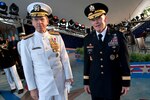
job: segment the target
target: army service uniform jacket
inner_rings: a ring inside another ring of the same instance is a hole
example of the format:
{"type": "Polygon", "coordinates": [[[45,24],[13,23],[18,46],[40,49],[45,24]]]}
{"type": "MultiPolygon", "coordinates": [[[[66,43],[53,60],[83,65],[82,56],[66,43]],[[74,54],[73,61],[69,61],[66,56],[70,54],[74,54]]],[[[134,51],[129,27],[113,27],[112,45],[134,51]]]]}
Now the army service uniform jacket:
{"type": "Polygon", "coordinates": [[[38,89],[39,93],[39,100],[51,100],[51,96],[58,95],[63,95],[65,87],[65,80],[68,79],[73,78],[71,69],[68,55],[66,51],[64,43],[60,35],[51,35],[47,30],[47,32],[42,34],[36,31],[34,33],[23,40],[21,42],[21,58],[25,76],[29,90],[38,89]],[[59,51],[57,52],[53,51],[53,50],[51,47],[49,39],[51,38],[55,40],[54,41],[58,43],[59,45],[59,51]]]}
{"type": "Polygon", "coordinates": [[[103,42],[100,42],[97,37],[96,32],[94,31],[86,36],[84,42],[84,85],[90,85],[91,95],[98,97],[111,99],[120,97],[121,93],[122,86],[126,86],[126,87],[130,86],[130,77],[129,60],[129,56],[127,48],[126,41],[123,35],[123,33],[119,32],[110,31],[108,28],[103,42]]]}

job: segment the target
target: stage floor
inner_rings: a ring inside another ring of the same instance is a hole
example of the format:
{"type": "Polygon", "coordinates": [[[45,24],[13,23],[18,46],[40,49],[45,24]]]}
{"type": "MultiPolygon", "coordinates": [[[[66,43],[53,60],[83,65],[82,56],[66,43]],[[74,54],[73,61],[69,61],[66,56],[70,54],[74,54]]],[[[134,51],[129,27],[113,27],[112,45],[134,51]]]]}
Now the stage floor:
{"type": "MultiPolygon", "coordinates": [[[[69,53],[70,60],[73,73],[74,77],[74,83],[72,87],[71,92],[69,95],[69,100],[91,100],[90,97],[90,95],[86,94],[83,90],[83,64],[82,60],[80,63],[80,61],[76,61],[75,56],[73,52],[69,53]]],[[[126,96],[122,96],[122,99],[120,100],[150,100],[150,78],[132,78],[131,83],[131,87],[129,92],[126,96]]],[[[6,76],[1,74],[3,73],[1,71],[0,74],[0,100],[7,100],[1,95],[6,95],[11,98],[10,100],[20,100],[18,99],[25,100],[31,100],[28,95],[28,92],[26,91],[22,94],[18,95],[17,93],[11,94],[9,93],[10,89],[6,79],[6,76]],[[14,96],[19,97],[17,98],[14,97],[14,96]],[[6,92],[6,93],[3,92],[7,91],[6,92]],[[13,97],[15,98],[13,99],[12,97],[13,97]]]]}

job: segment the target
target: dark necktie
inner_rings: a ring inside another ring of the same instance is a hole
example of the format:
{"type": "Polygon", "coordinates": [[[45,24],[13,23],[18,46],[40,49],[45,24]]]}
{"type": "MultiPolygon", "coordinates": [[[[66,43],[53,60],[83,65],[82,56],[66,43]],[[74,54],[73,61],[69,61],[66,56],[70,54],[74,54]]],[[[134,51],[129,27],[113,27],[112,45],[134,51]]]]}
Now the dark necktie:
{"type": "Polygon", "coordinates": [[[104,35],[100,34],[98,35],[100,43],[102,43],[102,36],[104,35]]]}

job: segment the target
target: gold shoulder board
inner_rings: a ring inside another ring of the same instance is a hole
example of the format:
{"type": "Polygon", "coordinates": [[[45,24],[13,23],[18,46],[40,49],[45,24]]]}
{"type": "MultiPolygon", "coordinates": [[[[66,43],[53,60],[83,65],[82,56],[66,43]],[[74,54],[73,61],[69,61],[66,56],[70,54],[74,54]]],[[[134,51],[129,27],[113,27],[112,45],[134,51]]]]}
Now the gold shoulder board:
{"type": "Polygon", "coordinates": [[[33,36],[35,34],[31,33],[33,34],[26,35],[23,39],[25,40],[33,36]]]}

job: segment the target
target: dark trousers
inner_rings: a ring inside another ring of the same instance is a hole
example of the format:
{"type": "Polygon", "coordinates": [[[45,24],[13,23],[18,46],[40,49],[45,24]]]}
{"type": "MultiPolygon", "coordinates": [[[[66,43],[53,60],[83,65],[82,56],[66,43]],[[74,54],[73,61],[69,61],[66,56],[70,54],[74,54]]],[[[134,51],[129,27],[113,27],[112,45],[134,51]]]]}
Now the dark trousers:
{"type": "Polygon", "coordinates": [[[120,98],[113,99],[109,99],[105,98],[97,97],[92,96],[92,100],[120,100],[120,98]]]}

